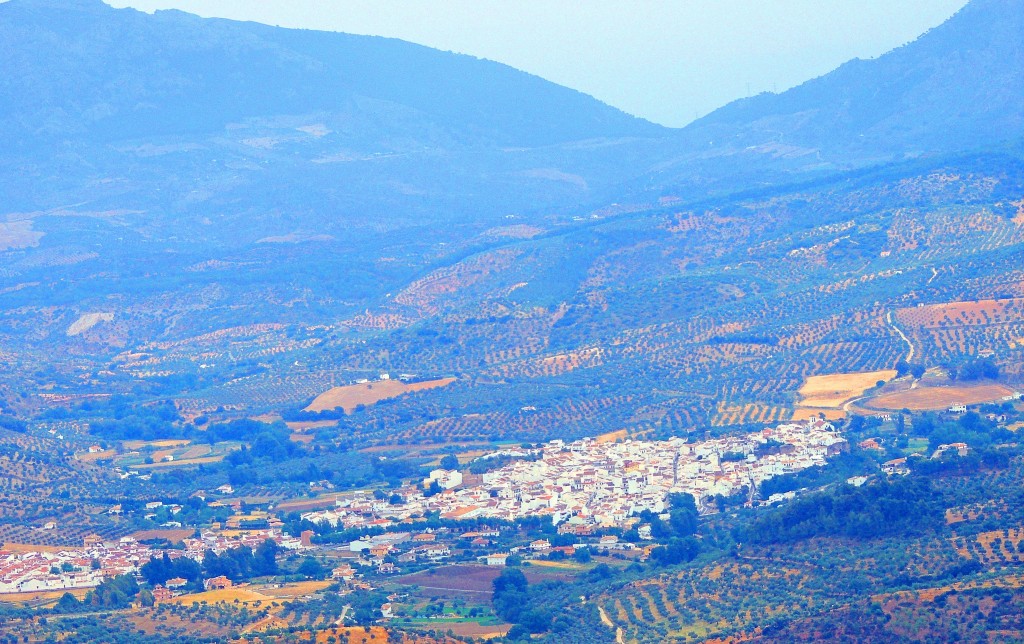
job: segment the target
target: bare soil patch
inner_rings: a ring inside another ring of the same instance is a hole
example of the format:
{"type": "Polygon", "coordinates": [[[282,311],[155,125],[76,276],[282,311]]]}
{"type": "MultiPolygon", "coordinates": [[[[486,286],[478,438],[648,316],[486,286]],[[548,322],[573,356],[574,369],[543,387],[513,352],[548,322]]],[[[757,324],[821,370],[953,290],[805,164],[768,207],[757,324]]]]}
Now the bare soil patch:
{"type": "Polygon", "coordinates": [[[881,370],[872,372],[852,373],[843,373],[808,377],[806,381],[799,390],[802,399],[799,406],[806,408],[839,408],[848,401],[861,395],[876,384],[879,380],[886,381],[892,379],[897,373],[893,370],[881,370]]]}
{"type": "Polygon", "coordinates": [[[873,409],[888,410],[910,409],[914,411],[943,409],[956,404],[972,405],[999,400],[1013,392],[1008,387],[998,384],[981,384],[979,385],[931,387],[925,387],[881,395],[865,401],[865,406],[873,409]]]}
{"type": "Polygon", "coordinates": [[[457,379],[453,378],[444,378],[435,380],[412,383],[407,384],[398,380],[386,380],[369,383],[365,383],[333,388],[319,395],[305,410],[315,412],[334,409],[340,407],[347,413],[351,413],[358,405],[371,405],[381,400],[397,397],[403,394],[448,386],[457,379]]]}
{"type": "Polygon", "coordinates": [[[180,542],[185,539],[190,537],[196,532],[192,529],[153,529],[149,530],[144,530],[133,533],[131,536],[139,541],[143,541],[157,539],[165,539],[171,542],[180,542]]]}

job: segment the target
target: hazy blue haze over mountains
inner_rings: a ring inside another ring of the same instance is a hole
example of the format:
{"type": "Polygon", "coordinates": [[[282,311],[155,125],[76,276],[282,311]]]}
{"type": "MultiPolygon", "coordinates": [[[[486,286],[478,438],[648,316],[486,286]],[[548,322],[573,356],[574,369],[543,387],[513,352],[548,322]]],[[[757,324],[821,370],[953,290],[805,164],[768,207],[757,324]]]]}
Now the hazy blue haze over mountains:
{"type": "MultiPolygon", "coordinates": [[[[13,0],[0,6],[0,66],[15,71],[0,79],[0,140],[10,172],[25,164],[36,186],[5,182],[11,204],[31,211],[85,198],[103,200],[111,189],[82,193],[82,187],[131,166],[137,185],[158,182],[162,163],[200,183],[232,164],[257,163],[281,180],[322,194],[324,181],[358,186],[360,195],[331,196],[343,208],[412,209],[443,207],[457,213],[596,204],[620,195],[671,192],[690,197],[762,183],[825,173],[917,154],[977,147],[1018,138],[1022,130],[1024,4],[1017,0],[976,0],[946,23],[916,41],[873,61],[856,61],[780,95],[765,94],[728,105],[676,133],[630,116],[584,95],[498,64],[388,39],[276,28],[250,23],[203,19],[174,10],[150,14],[110,8],[98,0],[13,0]],[[294,127],[324,120],[330,135],[295,137],[294,127]],[[231,138],[239,124],[250,125],[246,146],[231,138]],[[308,177],[310,161],[336,161],[312,172],[317,182],[308,177]],[[271,140],[254,149],[251,139],[269,136],[271,140]]],[[[251,186],[254,170],[235,168],[231,180],[251,186]]],[[[175,210],[173,186],[164,185],[163,209],[175,210]]]]}
{"type": "MultiPolygon", "coordinates": [[[[762,95],[731,104],[680,131],[645,123],[577,92],[500,65],[392,40],[202,19],[175,11],[148,14],[111,8],[98,1],[10,0],[0,10],[0,97],[0,222],[16,220],[21,241],[1,252],[0,273],[12,289],[0,292],[0,311],[53,304],[61,313],[43,323],[32,312],[0,334],[13,347],[28,343],[47,353],[57,341],[101,354],[114,350],[63,335],[80,313],[134,307],[117,346],[261,321],[312,324],[341,321],[380,305],[420,278],[494,248],[526,253],[492,293],[469,290],[466,299],[516,291],[499,305],[510,309],[586,300],[582,284],[598,259],[627,263],[617,251],[665,234],[655,217],[589,233],[590,213],[616,202],[650,204],[669,194],[691,203],[707,198],[760,226],[748,209],[721,201],[739,190],[774,190],[807,180],[842,181],[842,172],[920,156],[927,165],[962,150],[1013,150],[1022,136],[1022,0],[978,0],[921,39],[874,61],[856,61],[780,95],[762,95]],[[511,223],[537,226],[514,234],[543,234],[529,242],[492,232],[511,223]]],[[[647,292],[630,300],[631,282],[612,295],[643,311],[637,325],[664,321],[660,300],[647,292]]],[[[577,315],[579,329],[613,331],[626,322],[613,308],[577,315]]],[[[784,232],[791,220],[814,221],[813,202],[771,214],[784,232]]],[[[687,240],[670,242],[681,267],[712,259],[687,252],[687,240]]],[[[647,266],[668,262],[665,254],[633,260],[647,266]]],[[[878,251],[880,233],[853,252],[878,251]]],[[[690,277],[686,287],[702,293],[706,277],[690,277]]],[[[864,191],[878,177],[869,177],[851,189],[864,191]]],[[[1011,180],[998,189],[1017,199],[1011,180]]],[[[674,263],[665,275],[679,278],[674,263]]]]}
{"type": "Polygon", "coordinates": [[[884,157],[982,147],[1014,140],[1024,129],[1024,6],[1020,0],[974,0],[948,21],[914,41],[874,60],[853,60],[821,78],[815,79],[780,95],[768,94],[734,102],[688,127],[689,140],[709,136],[728,146],[755,145],[771,142],[824,150],[840,163],[845,154],[855,159],[875,155],[884,157]]]}
{"type": "Polygon", "coordinates": [[[359,97],[394,103],[421,112],[424,123],[446,128],[461,139],[508,145],[543,145],[598,136],[628,136],[657,133],[661,128],[626,115],[579,93],[492,62],[446,53],[397,40],[321,32],[279,29],[258,24],[204,19],[172,10],[149,15],[131,10],[114,10],[97,0],[58,1],[14,0],[1,7],[4,25],[4,68],[18,73],[7,74],[2,93],[6,131],[11,141],[25,142],[21,134],[58,138],[69,135],[87,135],[102,140],[204,132],[247,117],[340,109],[359,97]]]}

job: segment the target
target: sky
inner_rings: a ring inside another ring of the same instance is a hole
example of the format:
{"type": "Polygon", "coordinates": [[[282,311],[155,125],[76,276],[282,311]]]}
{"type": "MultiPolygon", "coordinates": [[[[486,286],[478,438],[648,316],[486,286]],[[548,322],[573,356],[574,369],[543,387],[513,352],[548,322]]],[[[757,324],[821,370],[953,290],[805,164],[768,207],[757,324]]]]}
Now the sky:
{"type": "Polygon", "coordinates": [[[765,91],[781,91],[821,75],[855,57],[872,58],[908,42],[942,22],[966,4],[966,0],[698,0],[283,0],[105,0],[109,5],[147,11],[174,8],[203,16],[255,21],[273,25],[393,37],[437,48],[494,60],[591,95],[626,112],[669,126],[681,126],[735,99],[765,91]]]}

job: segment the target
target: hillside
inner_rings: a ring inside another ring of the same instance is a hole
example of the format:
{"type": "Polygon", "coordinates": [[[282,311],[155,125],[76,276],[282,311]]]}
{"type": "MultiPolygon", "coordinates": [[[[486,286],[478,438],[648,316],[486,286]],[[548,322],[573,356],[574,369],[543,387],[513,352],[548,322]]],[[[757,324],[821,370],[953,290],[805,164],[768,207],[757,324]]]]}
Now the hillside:
{"type": "MultiPolygon", "coordinates": [[[[151,16],[86,0],[71,4],[18,0],[0,5],[4,57],[28,72],[5,78],[8,136],[27,129],[5,162],[22,165],[33,148],[66,151],[5,176],[12,193],[4,226],[3,351],[10,356],[12,405],[38,405],[38,389],[171,396],[196,412],[234,405],[264,411],[306,404],[329,387],[385,371],[461,377],[451,389],[421,396],[443,406],[360,420],[368,431],[486,434],[517,421],[507,413],[540,402],[547,411],[520,425],[523,435],[622,429],[667,432],[765,422],[799,416],[798,393],[806,377],[892,369],[913,343],[915,362],[949,369],[978,356],[992,356],[1015,378],[1021,373],[1015,261],[1020,249],[1021,154],[1012,146],[964,155],[934,153],[916,160],[837,175],[838,161],[809,173],[804,155],[690,154],[679,142],[712,123],[753,132],[773,100],[841,122],[854,112],[913,121],[939,90],[922,68],[969,89],[990,81],[943,61],[1005,52],[991,82],[1016,88],[1013,3],[977,1],[920,40],[874,61],[854,63],[782,95],[733,104],[674,136],[586,97],[499,65],[388,40],[282,29],[161,12],[151,16]],[[911,309],[959,310],[983,298],[1000,314],[935,322],[911,309]],[[901,100],[884,113],[859,100],[869,86],[899,88],[901,100]],[[656,201],[683,166],[706,183],[656,201]],[[653,166],[661,173],[643,185],[626,178],[653,166]],[[660,167],[657,160],[672,145],[681,157],[660,167]],[[442,78],[449,97],[430,90],[442,78]],[[478,421],[454,420],[467,411],[478,421]]],[[[1017,103],[989,105],[1004,127],[985,126],[991,114],[964,109],[906,136],[929,147],[944,132],[987,127],[989,143],[1012,135],[1017,103]]],[[[832,138],[853,150],[861,135],[837,127],[832,138]]],[[[859,166],[867,152],[820,151],[859,166]]]]}
{"type": "Polygon", "coordinates": [[[1018,98],[1024,93],[1024,4],[1018,0],[973,0],[945,23],[922,35],[918,39],[872,60],[852,60],[825,75],[778,94],[766,93],[736,101],[694,122],[676,134],[678,157],[657,167],[651,178],[666,187],[682,191],[695,185],[722,184],[721,190],[735,185],[721,176],[739,174],[752,182],[777,181],[794,172],[805,176],[959,150],[975,150],[1018,142],[1024,134],[1024,110],[1018,98]]]}
{"type": "Polygon", "coordinates": [[[97,0],[13,0],[0,6],[0,166],[0,540],[8,565],[24,553],[25,580],[6,569],[0,632],[35,640],[153,642],[265,640],[447,642],[479,637],[559,642],[1020,640],[1024,599],[1024,459],[1024,147],[1021,143],[1021,1],[975,0],[943,26],[874,61],[856,61],[788,92],[735,102],[680,132],[658,128],[580,94],[500,65],[390,40],[109,8],[97,0]],[[121,552],[144,561],[141,580],[126,575],[121,552]]]}
{"type": "Polygon", "coordinates": [[[590,97],[499,64],[389,39],[276,28],[258,24],[204,19],[173,10],[149,14],[112,8],[99,1],[14,0],[0,4],[0,66],[13,71],[0,80],[0,189],[6,197],[2,217],[24,221],[47,211],[128,212],[119,223],[163,241],[208,220],[201,243],[238,245],[291,234],[328,235],[362,225],[365,216],[386,217],[393,229],[441,219],[456,224],[529,210],[609,200],[613,186],[638,174],[630,159],[666,130],[600,103],[590,97]]]}
{"type": "Polygon", "coordinates": [[[204,19],[177,11],[160,11],[151,16],[129,9],[115,10],[97,0],[54,2],[47,0],[13,0],[0,5],[0,64],[12,71],[0,86],[4,144],[27,147],[81,137],[88,141],[105,142],[216,131],[247,118],[351,110],[357,121],[380,119],[363,134],[380,139],[393,137],[388,111],[404,111],[421,126],[465,142],[523,146],[547,145],[590,138],[659,134],[661,128],[629,116],[584,95],[496,63],[435,50],[392,39],[323,32],[280,29],[259,24],[204,19]]]}

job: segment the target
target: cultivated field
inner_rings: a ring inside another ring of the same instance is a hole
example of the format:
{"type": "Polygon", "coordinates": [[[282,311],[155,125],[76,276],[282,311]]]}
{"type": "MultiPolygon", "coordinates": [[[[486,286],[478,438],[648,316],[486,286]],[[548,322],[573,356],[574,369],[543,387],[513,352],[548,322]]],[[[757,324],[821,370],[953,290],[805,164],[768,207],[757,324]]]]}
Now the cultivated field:
{"type": "Polygon", "coordinates": [[[628,438],[628,432],[624,429],[616,431],[610,432],[600,435],[595,438],[595,442],[599,444],[606,443],[613,443],[628,438]]]}
{"type": "Polygon", "coordinates": [[[254,587],[259,593],[278,598],[284,598],[291,599],[308,596],[321,591],[332,584],[328,581],[306,581],[283,584],[276,587],[268,585],[264,586],[254,587]]]}
{"type": "Polygon", "coordinates": [[[800,407],[794,410],[791,419],[793,421],[804,421],[819,418],[821,414],[824,414],[825,418],[831,421],[840,420],[846,417],[846,412],[841,409],[832,409],[810,408],[800,407]]]}
{"type": "Polygon", "coordinates": [[[398,380],[388,380],[337,387],[331,389],[318,396],[305,410],[315,412],[334,409],[340,407],[347,413],[351,413],[358,405],[371,405],[381,400],[397,397],[403,394],[447,386],[454,382],[456,378],[444,378],[435,380],[407,384],[398,380]]]}
{"type": "Polygon", "coordinates": [[[803,397],[798,406],[806,408],[839,408],[846,402],[861,395],[880,380],[887,381],[896,376],[895,370],[881,370],[861,373],[843,373],[808,377],[798,393],[803,397]]]}
{"type": "Polygon", "coordinates": [[[422,572],[397,578],[396,581],[405,585],[415,585],[423,589],[454,593],[481,593],[489,596],[493,590],[492,582],[501,572],[501,568],[473,565],[454,565],[434,569],[428,572],[422,572]]]}
{"type": "Polygon", "coordinates": [[[909,409],[913,411],[934,410],[943,409],[955,404],[968,405],[996,401],[1012,393],[1011,389],[999,384],[981,384],[983,385],[928,387],[924,387],[881,395],[870,399],[864,403],[868,408],[883,410],[909,409]]]}
{"type": "Polygon", "coordinates": [[[92,588],[78,588],[80,589],[46,591],[42,591],[19,593],[6,593],[0,594],[0,603],[6,603],[35,606],[46,606],[54,604],[67,592],[81,600],[92,588]]]}
{"type": "MultiPolygon", "coordinates": [[[[213,445],[193,444],[187,440],[167,440],[144,443],[139,441],[124,444],[133,450],[115,458],[118,466],[142,469],[147,468],[167,468],[219,462],[231,451],[241,449],[243,443],[236,441],[223,441],[213,445]],[[146,456],[152,459],[152,463],[145,463],[146,456]]],[[[80,460],[106,455],[109,451],[96,454],[84,454],[79,456],[80,460]]]]}
{"type": "Polygon", "coordinates": [[[183,595],[172,598],[168,602],[187,606],[196,603],[203,604],[232,603],[236,602],[243,603],[268,602],[273,601],[273,597],[242,587],[234,587],[225,589],[208,591],[200,593],[183,595]]]}
{"type": "Polygon", "coordinates": [[[157,539],[165,539],[171,543],[179,542],[194,535],[195,529],[183,528],[185,529],[159,529],[143,530],[135,532],[131,536],[139,541],[143,541],[157,539]]]}
{"type": "Polygon", "coordinates": [[[370,641],[376,644],[440,644],[459,641],[443,636],[431,636],[411,633],[391,632],[380,626],[356,627],[333,628],[317,632],[315,638],[315,644],[365,644],[370,641]]]}

